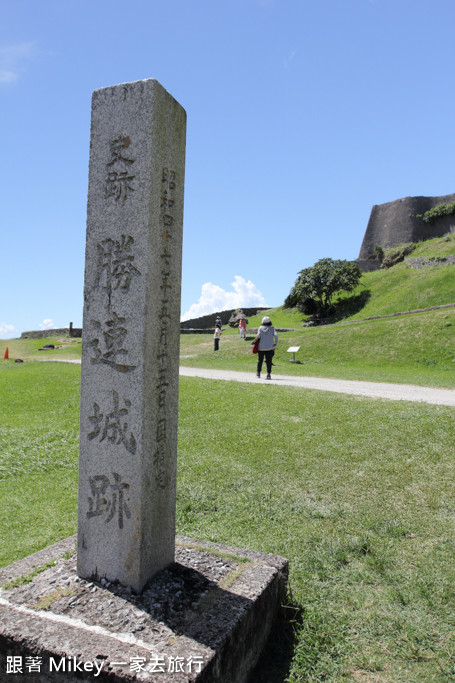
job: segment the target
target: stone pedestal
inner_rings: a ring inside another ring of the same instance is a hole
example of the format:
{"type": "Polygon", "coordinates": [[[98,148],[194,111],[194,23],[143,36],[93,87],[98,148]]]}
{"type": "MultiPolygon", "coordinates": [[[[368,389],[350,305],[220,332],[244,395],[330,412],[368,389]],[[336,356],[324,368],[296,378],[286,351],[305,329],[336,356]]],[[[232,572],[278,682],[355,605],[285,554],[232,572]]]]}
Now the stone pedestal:
{"type": "Polygon", "coordinates": [[[21,683],[138,683],[245,683],[261,654],[283,598],[288,569],[287,560],[281,557],[182,538],[176,538],[176,563],[155,576],[138,596],[123,586],[104,580],[95,583],[82,580],[76,575],[74,536],[0,570],[0,680],[19,679],[21,683]]]}

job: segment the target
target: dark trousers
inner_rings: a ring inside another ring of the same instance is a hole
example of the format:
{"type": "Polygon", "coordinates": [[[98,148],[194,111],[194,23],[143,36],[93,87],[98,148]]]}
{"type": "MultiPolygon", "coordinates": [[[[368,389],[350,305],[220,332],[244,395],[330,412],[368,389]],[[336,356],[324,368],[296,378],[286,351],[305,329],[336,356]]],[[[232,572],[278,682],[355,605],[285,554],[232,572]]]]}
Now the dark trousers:
{"type": "Polygon", "coordinates": [[[214,351],[220,350],[219,349],[219,338],[215,338],[214,341],[214,351]]]}
{"type": "Polygon", "coordinates": [[[265,360],[268,374],[271,374],[272,363],[272,359],[274,354],[274,350],[270,350],[264,351],[258,350],[257,372],[260,373],[262,369],[263,362],[265,356],[265,360]]]}

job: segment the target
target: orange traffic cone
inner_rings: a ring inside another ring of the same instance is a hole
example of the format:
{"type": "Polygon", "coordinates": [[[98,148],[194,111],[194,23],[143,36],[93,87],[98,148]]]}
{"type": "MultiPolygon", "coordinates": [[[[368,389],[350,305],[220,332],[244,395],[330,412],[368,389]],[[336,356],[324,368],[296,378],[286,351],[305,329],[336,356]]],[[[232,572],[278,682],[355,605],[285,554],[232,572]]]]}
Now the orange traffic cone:
{"type": "Polygon", "coordinates": [[[9,359],[9,348],[7,347],[3,358],[4,360],[9,359]]]}

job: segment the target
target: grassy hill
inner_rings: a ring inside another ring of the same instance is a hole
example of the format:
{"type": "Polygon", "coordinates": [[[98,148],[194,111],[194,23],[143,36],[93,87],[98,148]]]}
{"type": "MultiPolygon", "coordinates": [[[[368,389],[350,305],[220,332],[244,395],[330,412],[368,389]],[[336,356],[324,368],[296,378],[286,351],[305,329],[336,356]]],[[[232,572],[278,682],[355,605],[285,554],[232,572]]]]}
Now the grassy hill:
{"type": "MultiPolygon", "coordinates": [[[[450,265],[429,267],[417,270],[410,267],[404,261],[390,268],[363,274],[360,284],[352,294],[339,299],[342,303],[341,312],[334,317],[334,322],[339,321],[361,320],[373,316],[378,316],[441,305],[455,302],[455,267],[450,265]]],[[[437,238],[417,244],[410,256],[421,257],[437,258],[455,254],[455,233],[441,238],[437,238]]],[[[307,317],[294,309],[285,309],[281,305],[267,312],[276,327],[300,327],[307,317]]],[[[252,327],[259,326],[263,313],[250,318],[248,323],[252,327]]]]}
{"type": "MultiPolygon", "coordinates": [[[[364,291],[370,292],[365,305],[346,319],[353,320],[378,315],[385,315],[399,311],[405,311],[450,303],[455,303],[455,267],[450,265],[429,267],[422,269],[413,269],[403,262],[385,270],[381,270],[370,273],[365,273],[357,290],[353,293],[353,297],[359,296],[364,291]]],[[[436,258],[455,254],[455,235],[451,235],[446,238],[437,238],[418,244],[412,253],[412,257],[424,257],[436,258]]]]}

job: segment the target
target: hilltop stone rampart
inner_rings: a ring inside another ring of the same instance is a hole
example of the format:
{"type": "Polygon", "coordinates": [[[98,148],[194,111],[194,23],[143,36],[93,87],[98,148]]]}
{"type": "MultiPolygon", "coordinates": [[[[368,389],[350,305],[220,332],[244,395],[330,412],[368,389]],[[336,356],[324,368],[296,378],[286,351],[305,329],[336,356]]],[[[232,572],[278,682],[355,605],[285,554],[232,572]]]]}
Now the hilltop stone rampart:
{"type": "Polygon", "coordinates": [[[375,246],[380,246],[384,249],[392,248],[404,243],[418,242],[442,236],[449,232],[455,232],[455,215],[451,215],[439,217],[434,223],[429,224],[416,216],[421,215],[440,204],[449,204],[455,202],[455,194],[445,195],[446,196],[428,197],[408,197],[396,200],[391,202],[373,206],[368,224],[361,247],[359,255],[359,262],[366,261],[373,256],[375,246]]]}

